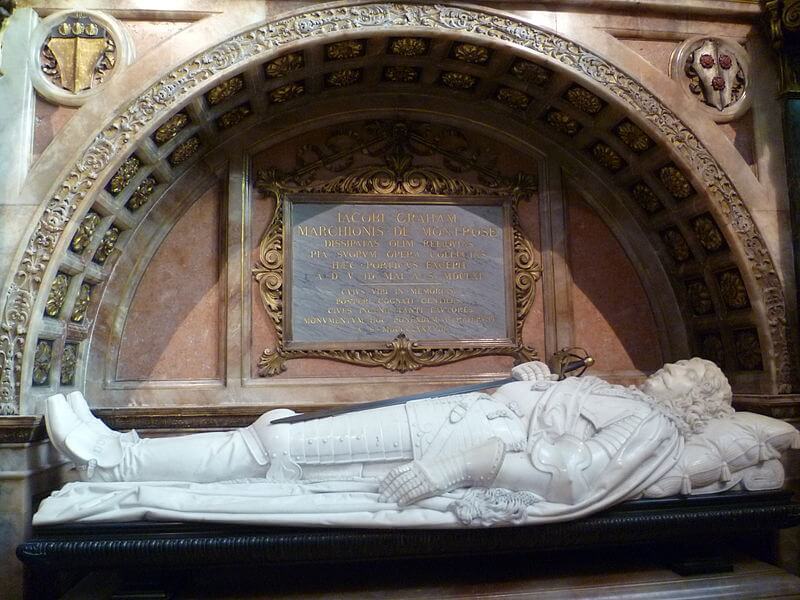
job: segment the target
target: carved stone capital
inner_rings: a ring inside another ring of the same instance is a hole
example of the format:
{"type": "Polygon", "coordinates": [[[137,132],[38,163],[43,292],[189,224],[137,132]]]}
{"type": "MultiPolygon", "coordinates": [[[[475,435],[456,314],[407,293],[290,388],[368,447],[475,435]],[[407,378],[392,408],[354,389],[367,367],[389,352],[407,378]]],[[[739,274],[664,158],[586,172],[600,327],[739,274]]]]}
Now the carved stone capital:
{"type": "Polygon", "coordinates": [[[764,0],[763,4],[766,15],[769,35],[773,46],[779,54],[780,93],[784,95],[800,96],[800,0],[764,0]]]}

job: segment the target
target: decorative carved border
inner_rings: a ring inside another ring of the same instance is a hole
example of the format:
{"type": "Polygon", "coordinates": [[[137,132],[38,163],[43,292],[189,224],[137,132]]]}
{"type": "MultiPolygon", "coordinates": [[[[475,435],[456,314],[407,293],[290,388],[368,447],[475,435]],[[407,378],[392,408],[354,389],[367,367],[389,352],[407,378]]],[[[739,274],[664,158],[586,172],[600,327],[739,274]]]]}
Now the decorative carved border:
{"type": "Polygon", "coordinates": [[[184,62],[136,98],[94,138],[64,180],[58,183],[42,212],[7,288],[4,308],[0,318],[0,414],[19,413],[19,378],[23,353],[31,351],[26,340],[42,278],[65,227],[79,206],[97,187],[97,180],[108,176],[112,166],[128,152],[139,135],[154,128],[159,118],[182,102],[208,80],[228,73],[255,59],[265,60],[293,42],[356,30],[361,36],[375,30],[405,27],[470,35],[507,43],[547,59],[596,83],[649,123],[695,172],[722,214],[727,215],[758,286],[767,321],[768,351],[774,358],[777,392],[790,393],[793,379],[788,340],[786,305],[783,287],[765,243],[732,181],[707,149],[679,117],[670,111],[654,94],[628,74],[574,41],[509,16],[468,8],[441,5],[376,3],[320,9],[290,16],[247,30],[184,62]]]}
{"type": "Polygon", "coordinates": [[[314,177],[315,172],[335,161],[333,156],[325,156],[286,175],[273,169],[258,172],[256,184],[258,190],[275,201],[274,215],[259,244],[259,258],[253,270],[263,304],[274,325],[277,339],[276,348],[264,350],[258,362],[259,375],[274,376],[286,370],[286,361],[299,358],[322,358],[364,366],[378,366],[401,373],[481,356],[512,356],[521,361],[537,359],[536,349],[522,344],[522,329],[535,297],[535,283],[541,278],[541,268],[535,257],[534,248],[521,229],[518,213],[519,203],[527,199],[537,188],[533,177],[521,173],[513,178],[506,177],[459,154],[440,147],[434,136],[426,135],[428,124],[381,121],[366,127],[374,133],[364,141],[352,145],[347,152],[336,153],[335,160],[350,164],[352,155],[365,153],[380,159],[379,163],[353,168],[328,180],[317,181],[314,177]],[[347,195],[356,197],[407,196],[411,199],[439,199],[443,197],[504,197],[512,199],[513,271],[515,307],[513,345],[436,348],[411,340],[401,333],[382,348],[330,349],[289,349],[284,346],[284,270],[287,261],[284,251],[284,212],[288,194],[347,195]],[[486,184],[470,183],[444,169],[433,166],[414,164],[414,158],[420,155],[445,157],[457,172],[478,168],[486,184]],[[369,150],[376,144],[380,150],[379,155],[369,150]]]}

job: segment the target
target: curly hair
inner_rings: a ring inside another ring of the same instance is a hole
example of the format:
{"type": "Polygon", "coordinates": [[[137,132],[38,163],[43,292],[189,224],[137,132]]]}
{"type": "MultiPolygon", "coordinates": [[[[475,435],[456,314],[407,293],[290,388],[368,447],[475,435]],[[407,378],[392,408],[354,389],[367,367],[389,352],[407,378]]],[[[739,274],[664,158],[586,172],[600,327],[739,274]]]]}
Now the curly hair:
{"type": "Polygon", "coordinates": [[[674,416],[686,433],[701,433],[710,419],[729,417],[735,413],[731,405],[732,397],[732,390],[726,377],[719,367],[713,362],[696,357],[691,359],[676,361],[675,365],[680,367],[691,368],[701,373],[700,379],[688,393],[680,396],[662,397],[654,398],[657,402],[674,416]]]}

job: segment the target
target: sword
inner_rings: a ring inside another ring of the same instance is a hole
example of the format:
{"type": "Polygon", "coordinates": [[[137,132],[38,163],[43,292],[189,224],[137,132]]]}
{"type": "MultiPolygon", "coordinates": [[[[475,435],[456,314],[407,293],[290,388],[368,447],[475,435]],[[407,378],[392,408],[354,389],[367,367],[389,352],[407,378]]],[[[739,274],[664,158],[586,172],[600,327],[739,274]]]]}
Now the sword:
{"type": "MultiPolygon", "coordinates": [[[[339,408],[321,410],[275,419],[269,423],[274,424],[289,424],[325,418],[365,410],[407,403],[414,400],[444,397],[479,391],[485,389],[497,387],[517,381],[512,377],[502,379],[441,390],[434,392],[426,392],[353,405],[339,408]]],[[[570,372],[585,367],[591,366],[594,361],[590,356],[580,360],[572,362],[564,366],[562,373],[570,372]]]]}

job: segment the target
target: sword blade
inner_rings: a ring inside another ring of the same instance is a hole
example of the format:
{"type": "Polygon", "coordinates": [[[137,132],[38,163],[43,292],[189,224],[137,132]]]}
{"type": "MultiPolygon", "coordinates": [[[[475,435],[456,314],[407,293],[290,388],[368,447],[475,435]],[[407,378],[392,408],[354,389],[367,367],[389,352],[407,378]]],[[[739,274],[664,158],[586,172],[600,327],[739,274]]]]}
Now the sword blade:
{"type": "Polygon", "coordinates": [[[446,389],[433,392],[427,392],[391,398],[372,402],[364,403],[338,408],[309,412],[273,420],[270,424],[284,424],[295,423],[324,418],[365,410],[406,403],[413,400],[443,397],[473,392],[504,385],[516,381],[513,377],[446,389]]]}

